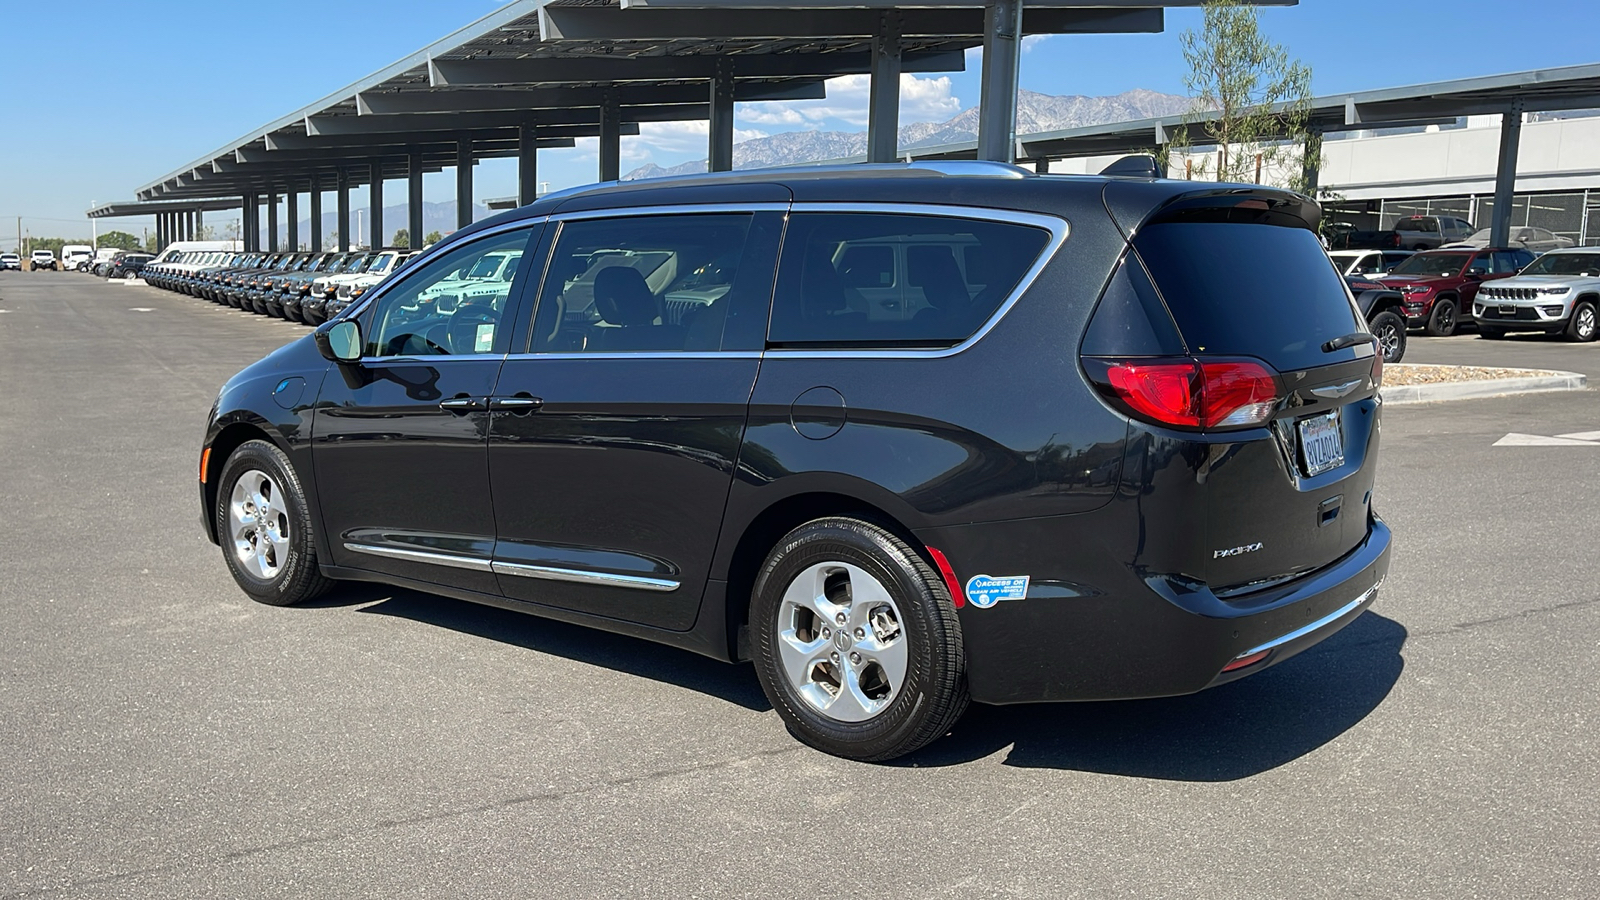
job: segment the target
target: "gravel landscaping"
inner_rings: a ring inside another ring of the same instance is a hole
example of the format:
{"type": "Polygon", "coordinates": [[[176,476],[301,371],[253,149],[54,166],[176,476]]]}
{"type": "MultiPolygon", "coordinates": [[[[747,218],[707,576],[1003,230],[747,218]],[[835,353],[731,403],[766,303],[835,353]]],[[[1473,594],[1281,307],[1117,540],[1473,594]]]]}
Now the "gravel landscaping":
{"type": "Polygon", "coordinates": [[[1408,364],[1401,363],[1385,365],[1383,373],[1384,386],[1400,386],[1457,383],[1515,378],[1534,378],[1558,374],[1547,370],[1467,366],[1408,364]]]}

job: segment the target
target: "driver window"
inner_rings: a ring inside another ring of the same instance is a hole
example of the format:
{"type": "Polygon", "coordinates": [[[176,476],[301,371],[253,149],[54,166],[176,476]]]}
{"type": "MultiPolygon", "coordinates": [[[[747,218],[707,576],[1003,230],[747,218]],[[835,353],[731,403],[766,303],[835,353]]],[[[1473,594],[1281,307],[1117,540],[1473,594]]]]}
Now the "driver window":
{"type": "Polygon", "coordinates": [[[501,322],[519,273],[531,230],[523,229],[466,243],[431,260],[377,300],[368,320],[365,355],[377,357],[486,354],[505,351],[501,322]]]}

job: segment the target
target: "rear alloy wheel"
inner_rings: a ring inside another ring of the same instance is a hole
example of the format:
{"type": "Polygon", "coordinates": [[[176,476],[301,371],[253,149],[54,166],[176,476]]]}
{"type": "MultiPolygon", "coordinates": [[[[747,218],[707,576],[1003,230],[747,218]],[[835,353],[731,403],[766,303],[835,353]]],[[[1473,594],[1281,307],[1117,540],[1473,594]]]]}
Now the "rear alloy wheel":
{"type": "Polygon", "coordinates": [[[1449,299],[1441,299],[1435,303],[1431,314],[1427,322],[1426,331],[1431,336],[1447,337],[1456,333],[1458,312],[1455,302],[1449,299]]]}
{"type": "Polygon", "coordinates": [[[304,493],[287,457],[275,446],[259,439],[242,444],[228,459],[219,482],[214,517],[218,538],[229,568],[239,586],[256,601],[269,605],[286,606],[304,602],[325,593],[334,583],[321,575],[316,559],[309,512],[304,493]]]}
{"type": "Polygon", "coordinates": [[[756,670],[765,694],[796,738],[824,752],[865,761],[887,760],[910,753],[945,734],[968,706],[963,644],[954,606],[940,577],[907,543],[872,523],[848,517],[813,520],[789,533],[769,554],[752,591],[750,618],[756,670]]]}
{"type": "Polygon", "coordinates": [[[1397,363],[1401,361],[1405,352],[1407,339],[1405,321],[1395,312],[1386,310],[1373,317],[1369,324],[1369,329],[1378,339],[1380,350],[1385,363],[1397,363]]]}
{"type": "Polygon", "coordinates": [[[1576,305],[1565,333],[1568,340],[1576,342],[1590,342],[1595,340],[1600,319],[1597,319],[1596,305],[1591,301],[1583,300],[1576,305]]]}

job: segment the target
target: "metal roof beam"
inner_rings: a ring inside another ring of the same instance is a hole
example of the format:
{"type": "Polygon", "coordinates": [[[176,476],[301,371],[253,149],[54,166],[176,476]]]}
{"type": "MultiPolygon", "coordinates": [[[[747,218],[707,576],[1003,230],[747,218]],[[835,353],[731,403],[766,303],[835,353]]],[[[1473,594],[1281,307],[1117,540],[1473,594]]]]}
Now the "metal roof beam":
{"type": "MultiPolygon", "coordinates": [[[[617,9],[603,6],[539,7],[540,38],[546,42],[575,41],[643,41],[870,37],[878,30],[879,12],[858,3],[848,7],[806,9],[787,6],[733,9],[718,7],[713,14],[706,9],[632,8],[619,14],[617,9]]],[[[1032,4],[1023,15],[1023,31],[1029,34],[1103,33],[1159,33],[1165,20],[1161,8],[1103,8],[1042,8],[1032,4]]],[[[903,8],[905,37],[921,35],[981,37],[984,27],[983,4],[972,4],[970,8],[903,8]]]]}
{"type": "MultiPolygon", "coordinates": [[[[420,91],[388,93],[364,93],[356,95],[358,114],[362,116],[461,111],[561,109],[577,106],[598,106],[609,97],[639,105],[707,103],[707,90],[702,84],[637,87],[538,88],[523,90],[420,91]]],[[[736,85],[735,97],[740,100],[809,100],[826,98],[825,86],[820,80],[780,84],[748,83],[736,85]]]]}
{"type": "MultiPolygon", "coordinates": [[[[491,129],[461,129],[446,132],[428,133],[428,137],[421,138],[413,131],[384,132],[369,134],[323,136],[267,135],[264,141],[268,152],[332,149],[337,147],[356,148],[402,147],[422,143],[441,143],[465,138],[476,141],[517,140],[521,130],[515,126],[491,129]]],[[[537,129],[540,148],[572,146],[571,138],[595,135],[598,131],[598,125],[586,126],[560,126],[537,129]]],[[[639,125],[631,123],[623,127],[623,134],[637,135],[639,125]]]]}
{"type": "MultiPolygon", "coordinates": [[[[464,87],[561,82],[612,81],[711,78],[719,62],[731,62],[735,78],[822,76],[869,73],[872,59],[867,52],[795,53],[634,57],[598,56],[575,58],[509,58],[429,60],[430,85],[464,87]]],[[[903,72],[957,72],[965,69],[965,53],[959,49],[906,52],[901,59],[903,72]]]]}
{"type": "MultiPolygon", "coordinates": [[[[402,155],[413,148],[420,148],[428,160],[438,159],[453,166],[457,147],[455,143],[413,142],[390,148],[370,148],[363,152],[363,148],[337,147],[310,149],[269,151],[255,148],[242,148],[236,151],[236,158],[239,163],[251,165],[311,161],[334,163],[341,162],[351,163],[367,161],[376,156],[402,155]]],[[[475,140],[475,155],[481,158],[497,151],[515,151],[519,142],[514,134],[502,138],[475,140]]],[[[541,138],[538,144],[540,148],[569,148],[575,145],[575,138],[541,138]]]]}
{"type": "Polygon", "coordinates": [[[1511,94],[1496,98],[1421,98],[1413,100],[1393,100],[1374,103],[1361,103],[1352,97],[1345,104],[1345,124],[1358,127],[1395,127],[1395,123],[1409,124],[1418,121],[1450,121],[1460,116],[1501,114],[1520,102],[1528,111],[1555,111],[1600,108],[1600,91],[1559,96],[1532,96],[1525,99],[1511,94]]]}
{"type": "MultiPolygon", "coordinates": [[[[774,9],[806,8],[834,10],[856,8],[884,9],[907,6],[905,0],[801,0],[797,2],[782,0],[620,0],[621,9],[683,9],[720,10],[735,8],[758,9],[774,9]]],[[[1153,1],[1168,7],[1196,7],[1204,5],[1207,0],[1027,0],[1029,6],[1060,9],[1093,7],[1106,8],[1133,8],[1150,6],[1153,1]]],[[[973,0],[916,0],[915,5],[922,8],[982,8],[987,4],[973,0]]],[[[1247,5],[1284,7],[1297,5],[1299,0],[1247,0],[1247,5]]]]}
{"type": "MultiPolygon", "coordinates": [[[[550,125],[586,125],[598,131],[598,107],[517,112],[513,111],[469,113],[435,113],[371,116],[308,116],[304,121],[307,134],[316,136],[391,133],[411,134],[434,131],[456,131],[480,127],[513,127],[532,121],[541,131],[550,125]]],[[[673,121],[709,118],[709,103],[650,106],[622,106],[623,122],[673,121]]]]}

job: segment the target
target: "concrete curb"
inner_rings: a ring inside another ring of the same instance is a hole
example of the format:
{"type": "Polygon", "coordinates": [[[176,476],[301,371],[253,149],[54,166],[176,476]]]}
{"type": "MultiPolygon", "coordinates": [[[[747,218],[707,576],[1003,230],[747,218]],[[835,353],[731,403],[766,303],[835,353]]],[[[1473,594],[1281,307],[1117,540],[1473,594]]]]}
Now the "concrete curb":
{"type": "Polygon", "coordinates": [[[1385,404],[1407,404],[1459,400],[1553,391],[1584,390],[1587,385],[1586,375],[1570,372],[1550,371],[1542,376],[1495,379],[1478,381],[1413,385],[1395,385],[1381,388],[1380,393],[1385,404]]]}

